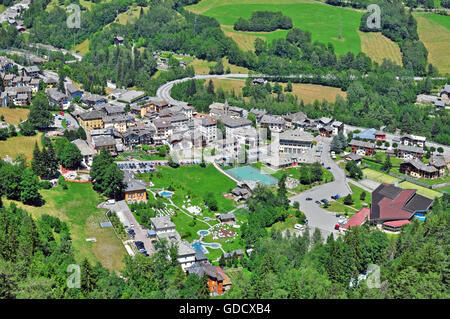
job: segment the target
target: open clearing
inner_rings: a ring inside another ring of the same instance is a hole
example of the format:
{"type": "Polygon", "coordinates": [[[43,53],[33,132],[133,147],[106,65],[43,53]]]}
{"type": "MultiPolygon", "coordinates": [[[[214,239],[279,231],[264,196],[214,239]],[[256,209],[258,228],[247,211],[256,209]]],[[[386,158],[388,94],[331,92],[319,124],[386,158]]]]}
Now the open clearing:
{"type": "Polygon", "coordinates": [[[428,51],[428,58],[429,62],[436,66],[442,74],[450,73],[450,61],[449,57],[450,47],[450,17],[433,14],[414,14],[415,19],[417,20],[419,37],[424,44],[428,51]]]}
{"type": "Polygon", "coordinates": [[[36,134],[38,135],[32,136],[18,136],[9,138],[5,141],[0,141],[0,158],[4,158],[8,155],[12,160],[16,157],[21,154],[26,155],[27,161],[31,159],[34,148],[36,141],[41,148],[41,133],[36,134]]]}
{"type": "Polygon", "coordinates": [[[381,32],[364,32],[358,31],[361,39],[361,47],[362,51],[374,61],[380,64],[382,63],[384,58],[389,59],[401,66],[402,64],[402,55],[398,44],[381,34],[381,32]]]}
{"type": "Polygon", "coordinates": [[[7,107],[0,107],[0,116],[4,116],[6,122],[10,123],[11,124],[17,125],[19,124],[21,120],[26,120],[28,116],[29,112],[29,109],[20,108],[16,108],[12,109],[7,107]]]}
{"type": "Polygon", "coordinates": [[[417,189],[417,193],[429,198],[433,199],[436,197],[441,197],[443,194],[434,190],[430,189],[414,184],[410,182],[406,181],[401,182],[401,180],[384,173],[378,172],[374,170],[370,169],[364,169],[363,174],[367,179],[373,180],[380,183],[385,183],[394,184],[397,182],[399,183],[398,186],[405,189],[417,189]]]}
{"type": "MultiPolygon", "coordinates": [[[[216,62],[212,61],[203,60],[195,58],[190,64],[188,65],[193,67],[195,71],[196,74],[209,74],[210,67],[216,66],[216,62]]],[[[234,65],[229,63],[227,58],[223,58],[222,62],[223,62],[224,69],[225,71],[228,67],[230,68],[230,72],[234,74],[248,74],[249,70],[246,68],[234,65]]]]}
{"type": "MultiPolygon", "coordinates": [[[[59,218],[63,221],[67,222],[69,227],[76,259],[80,262],[86,257],[91,263],[101,262],[101,264],[111,270],[120,271],[123,267],[123,258],[126,252],[120,240],[116,237],[112,228],[101,228],[99,223],[106,221],[105,210],[96,207],[103,199],[92,188],[91,183],[68,183],[68,189],[64,190],[60,187],[47,190],[39,190],[46,202],[44,206],[40,207],[36,207],[25,205],[19,202],[15,202],[18,206],[23,208],[30,212],[35,219],[44,214],[52,215],[59,218]],[[86,242],[85,238],[90,238],[94,236],[98,242],[86,242]]],[[[4,200],[7,203],[12,201],[4,200]]]]}
{"type": "MultiPolygon", "coordinates": [[[[257,11],[280,11],[285,15],[291,17],[294,26],[312,32],[312,41],[319,41],[325,43],[331,42],[334,45],[336,53],[341,54],[350,51],[357,53],[361,52],[361,43],[359,35],[357,31],[359,26],[362,13],[351,9],[336,7],[308,0],[282,0],[275,3],[270,0],[227,0],[223,1],[215,0],[204,0],[195,5],[187,7],[188,10],[208,16],[216,18],[228,34],[236,32],[232,29],[233,24],[241,17],[247,19],[251,17],[252,12],[257,11]],[[340,28],[342,31],[342,39],[339,39],[340,28]]],[[[236,40],[240,45],[249,48],[254,44],[249,42],[253,42],[256,37],[263,37],[268,41],[286,36],[287,30],[278,30],[271,32],[246,32],[250,37],[236,40]]],[[[240,31],[236,37],[243,37],[240,31]]]]}
{"type": "MultiPolygon", "coordinates": [[[[341,90],[342,89],[337,88],[319,85],[310,84],[292,83],[293,88],[292,92],[286,92],[294,95],[298,97],[299,101],[303,99],[305,104],[312,103],[316,100],[321,101],[325,99],[330,102],[334,102],[336,100],[336,96],[339,95],[346,99],[346,93],[341,90]]],[[[245,80],[237,79],[213,79],[213,82],[215,89],[221,87],[224,91],[229,92],[232,90],[238,95],[238,94],[242,93],[242,89],[245,85],[245,80]]],[[[282,82],[281,85],[285,88],[287,84],[282,82]]],[[[275,83],[271,83],[272,85],[275,83]]]]}

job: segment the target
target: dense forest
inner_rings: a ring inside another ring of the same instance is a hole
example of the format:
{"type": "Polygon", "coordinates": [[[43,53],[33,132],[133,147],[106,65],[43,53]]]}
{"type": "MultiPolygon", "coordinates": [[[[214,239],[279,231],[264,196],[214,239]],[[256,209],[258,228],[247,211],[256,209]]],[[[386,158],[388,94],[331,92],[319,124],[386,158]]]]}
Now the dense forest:
{"type": "Polygon", "coordinates": [[[274,31],[278,29],[291,29],[293,25],[291,17],[283,16],[281,12],[256,11],[252,13],[252,17],[248,20],[240,18],[235,22],[234,26],[234,30],[241,31],[263,31],[265,32],[274,31]]]}

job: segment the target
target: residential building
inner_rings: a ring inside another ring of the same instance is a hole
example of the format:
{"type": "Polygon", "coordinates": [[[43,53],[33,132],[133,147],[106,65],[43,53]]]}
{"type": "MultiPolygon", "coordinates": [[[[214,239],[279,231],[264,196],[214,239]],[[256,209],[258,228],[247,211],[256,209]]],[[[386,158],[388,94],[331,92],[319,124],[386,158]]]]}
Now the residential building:
{"type": "Polygon", "coordinates": [[[236,219],[234,214],[232,213],[229,213],[225,214],[220,214],[219,217],[219,221],[226,224],[233,225],[236,223],[236,219]]]}
{"type": "Polygon", "coordinates": [[[63,108],[63,106],[69,102],[69,100],[68,96],[60,91],[56,88],[47,88],[46,91],[47,97],[48,95],[48,100],[50,105],[57,105],[63,108]]]}
{"type": "Polygon", "coordinates": [[[196,261],[195,259],[196,255],[196,252],[187,241],[177,241],[178,251],[178,256],[177,260],[179,265],[181,265],[182,268],[185,272],[187,268],[192,266],[196,261]]]}
{"type": "Polygon", "coordinates": [[[211,143],[217,139],[217,121],[209,116],[205,116],[205,117],[198,118],[194,120],[195,124],[195,128],[197,131],[198,129],[201,134],[203,138],[208,144],[211,143]]]}
{"type": "Polygon", "coordinates": [[[38,77],[41,72],[40,68],[36,66],[27,66],[22,69],[21,74],[23,76],[25,75],[33,78],[38,77]]]}
{"type": "Polygon", "coordinates": [[[235,131],[242,128],[250,128],[252,123],[251,121],[245,118],[234,118],[227,116],[221,116],[217,118],[216,119],[221,121],[224,125],[226,130],[226,135],[228,136],[232,136],[234,132],[235,131]]]}
{"type": "Polygon", "coordinates": [[[418,178],[435,179],[445,175],[445,170],[446,166],[444,160],[440,158],[436,158],[430,159],[429,164],[425,164],[420,159],[415,158],[413,159],[407,159],[403,161],[400,165],[399,171],[404,174],[412,176],[418,178]]]}
{"type": "Polygon", "coordinates": [[[155,134],[153,138],[155,142],[155,144],[160,145],[167,143],[168,138],[171,136],[173,131],[174,127],[171,123],[172,122],[162,119],[155,119],[153,122],[154,127],[155,126],[156,130],[155,134]]]}
{"type": "Polygon", "coordinates": [[[114,156],[117,155],[116,148],[116,142],[113,136],[109,135],[102,135],[98,136],[93,136],[92,138],[92,142],[94,146],[95,149],[99,152],[104,149],[114,156]]]}
{"type": "Polygon", "coordinates": [[[225,279],[221,272],[217,271],[219,267],[213,266],[208,263],[202,263],[196,262],[186,269],[187,274],[194,274],[201,278],[206,277],[208,281],[207,280],[208,288],[210,294],[215,295],[222,295],[224,292],[224,288],[223,284],[225,279]]]}
{"type": "Polygon", "coordinates": [[[400,144],[397,149],[397,157],[400,158],[410,159],[417,158],[422,158],[424,153],[423,149],[415,146],[407,145],[400,144]]]}
{"type": "Polygon", "coordinates": [[[80,102],[90,107],[94,107],[92,106],[97,105],[104,103],[108,102],[107,101],[106,97],[97,94],[85,93],[87,94],[83,94],[80,100],[80,102]]]}
{"type": "Polygon", "coordinates": [[[279,134],[279,149],[280,153],[291,154],[302,154],[305,149],[309,149],[313,147],[313,136],[309,133],[298,129],[292,130],[292,129],[279,134]]]}
{"type": "Polygon", "coordinates": [[[271,131],[276,132],[281,132],[285,130],[286,128],[286,122],[282,117],[274,116],[266,114],[262,118],[260,122],[261,127],[269,128],[271,131]]]}
{"type": "Polygon", "coordinates": [[[85,140],[79,139],[75,140],[71,142],[76,145],[80,151],[82,156],[83,156],[83,162],[85,166],[89,167],[92,165],[93,157],[96,153],[96,152],[85,140]]]}
{"type": "Polygon", "coordinates": [[[423,147],[425,146],[426,138],[426,137],[407,134],[406,135],[402,135],[400,138],[401,143],[405,145],[411,145],[424,148],[423,147]]]}
{"type": "Polygon", "coordinates": [[[91,111],[90,111],[82,113],[78,115],[79,124],[85,128],[87,130],[92,130],[97,129],[104,128],[103,118],[104,114],[102,112],[95,110],[91,111]]]}
{"type": "Polygon", "coordinates": [[[128,203],[147,201],[147,194],[146,190],[147,188],[147,184],[141,180],[137,180],[129,171],[124,171],[124,177],[123,181],[126,186],[124,190],[125,200],[128,203]]]}
{"type": "Polygon", "coordinates": [[[379,131],[376,131],[374,135],[375,135],[375,140],[376,142],[381,141],[383,142],[386,141],[386,133],[382,131],[378,130],[379,131]]]}
{"type": "Polygon", "coordinates": [[[65,89],[66,87],[66,94],[69,95],[70,99],[72,100],[75,98],[81,99],[83,95],[83,90],[82,90],[79,88],[70,83],[67,83],[65,89]]]}
{"type": "Polygon", "coordinates": [[[375,154],[376,153],[375,148],[375,144],[370,142],[366,142],[358,140],[353,139],[349,144],[350,147],[352,152],[362,156],[371,156],[375,154]]]}

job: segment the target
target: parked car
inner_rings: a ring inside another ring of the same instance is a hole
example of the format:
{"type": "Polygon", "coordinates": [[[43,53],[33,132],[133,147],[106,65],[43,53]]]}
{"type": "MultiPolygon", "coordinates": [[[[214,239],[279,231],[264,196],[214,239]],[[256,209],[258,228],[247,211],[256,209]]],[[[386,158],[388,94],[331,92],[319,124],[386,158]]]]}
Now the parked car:
{"type": "Polygon", "coordinates": [[[296,224],[295,223],[294,228],[298,230],[303,230],[304,226],[300,224],[296,224]]]}
{"type": "Polygon", "coordinates": [[[337,230],[339,230],[340,226],[341,227],[339,224],[335,224],[335,225],[334,229],[337,230]]]}
{"type": "Polygon", "coordinates": [[[111,199],[107,200],[106,204],[108,205],[112,205],[115,204],[115,200],[114,199],[111,199]]]}
{"type": "Polygon", "coordinates": [[[307,197],[306,199],[307,201],[311,201],[313,199],[311,197],[307,197]]]}
{"type": "Polygon", "coordinates": [[[316,204],[320,205],[323,204],[319,201],[315,201],[316,204]]]}
{"type": "Polygon", "coordinates": [[[325,204],[329,202],[328,201],[327,199],[322,199],[321,202],[325,204]]]}

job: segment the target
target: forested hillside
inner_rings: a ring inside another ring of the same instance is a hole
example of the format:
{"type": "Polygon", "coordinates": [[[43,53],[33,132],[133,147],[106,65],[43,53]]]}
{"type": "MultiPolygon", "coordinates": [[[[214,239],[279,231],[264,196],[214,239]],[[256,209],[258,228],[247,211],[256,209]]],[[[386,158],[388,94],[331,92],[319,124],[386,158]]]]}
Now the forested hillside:
{"type": "MultiPolygon", "coordinates": [[[[449,251],[450,245],[448,236],[450,221],[448,195],[444,195],[434,206],[425,222],[415,221],[396,237],[389,237],[384,233],[364,227],[354,227],[344,236],[336,241],[330,236],[324,244],[316,231],[311,237],[307,231],[302,237],[282,237],[279,232],[274,231],[269,235],[265,232],[255,233],[252,242],[255,251],[241,262],[248,271],[239,274],[226,297],[234,298],[449,298],[449,251]],[[363,282],[350,288],[349,282],[367,269],[368,265],[374,263],[381,267],[380,287],[371,289],[363,282]]],[[[206,282],[194,275],[186,276],[176,261],[176,249],[162,246],[158,252],[149,258],[139,254],[133,259],[125,257],[125,269],[119,274],[111,273],[99,264],[93,266],[86,260],[75,260],[72,249],[70,231],[65,223],[54,217],[45,214],[35,220],[25,211],[12,204],[0,209],[0,298],[208,298],[206,282]],[[66,279],[70,275],[66,270],[70,264],[79,264],[81,272],[80,288],[67,288],[66,279]],[[168,254],[174,262],[168,261],[168,254]]],[[[264,212],[258,211],[254,220],[255,226],[282,212],[279,191],[278,195],[262,199],[254,196],[252,205],[273,205],[264,212]]]]}

